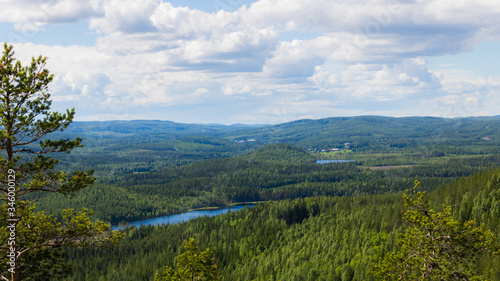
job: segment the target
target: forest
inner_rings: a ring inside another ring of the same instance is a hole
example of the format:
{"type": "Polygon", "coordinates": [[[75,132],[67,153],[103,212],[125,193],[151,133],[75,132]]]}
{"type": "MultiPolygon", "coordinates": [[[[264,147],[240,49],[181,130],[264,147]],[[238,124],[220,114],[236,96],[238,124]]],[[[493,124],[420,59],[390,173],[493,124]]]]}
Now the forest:
{"type": "MultiPolygon", "coordinates": [[[[192,125],[158,121],[76,122],[55,137],[83,136],[84,147],[66,155],[53,155],[60,160],[62,169],[67,171],[93,169],[96,183],[72,196],[57,194],[32,195],[26,199],[35,200],[37,210],[60,217],[60,210],[68,208],[91,208],[94,212],[93,217],[115,224],[184,212],[191,209],[209,207],[221,207],[244,202],[260,202],[257,206],[213,217],[202,217],[179,224],[123,228],[124,237],[115,248],[98,249],[86,248],[55,250],[58,255],[65,256],[71,270],[60,280],[151,280],[167,266],[175,267],[176,257],[183,252],[183,244],[193,237],[201,249],[210,249],[214,256],[220,280],[376,280],[370,270],[386,254],[397,250],[397,238],[409,228],[400,215],[404,207],[402,196],[418,180],[428,194],[426,198],[433,209],[443,210],[442,204],[450,205],[452,217],[462,224],[471,220],[492,230],[499,243],[500,206],[499,162],[500,117],[450,119],[421,117],[403,118],[363,116],[358,117],[303,120],[272,126],[254,126],[192,125]],[[317,160],[351,160],[340,163],[317,164],[317,160]]],[[[500,280],[500,259],[485,252],[473,265],[482,280],[500,280]]]]}
{"type": "MultiPolygon", "coordinates": [[[[396,237],[407,227],[401,220],[401,211],[404,207],[400,192],[385,195],[335,196],[322,196],[290,200],[273,201],[240,211],[214,217],[202,217],[183,223],[171,225],[134,227],[125,228],[125,238],[116,249],[102,250],[81,249],[68,251],[68,257],[76,269],[67,280],[153,280],[154,274],[166,265],[172,266],[176,257],[181,251],[183,241],[193,237],[203,249],[208,248],[214,253],[221,280],[376,280],[368,273],[371,266],[384,254],[394,250],[396,237]]],[[[470,220],[484,224],[495,233],[498,242],[500,207],[500,170],[496,169],[477,173],[436,189],[429,194],[430,205],[437,209],[442,209],[441,202],[453,207],[453,216],[462,223],[470,220]]],[[[500,257],[484,254],[474,263],[484,280],[500,280],[500,257]]]]}

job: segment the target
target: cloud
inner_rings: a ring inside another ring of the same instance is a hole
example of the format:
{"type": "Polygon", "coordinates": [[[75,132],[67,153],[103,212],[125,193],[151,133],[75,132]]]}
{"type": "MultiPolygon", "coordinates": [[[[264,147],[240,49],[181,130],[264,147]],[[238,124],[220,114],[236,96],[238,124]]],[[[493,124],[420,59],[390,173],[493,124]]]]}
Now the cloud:
{"type": "Polygon", "coordinates": [[[383,101],[398,100],[412,98],[423,98],[431,92],[435,94],[441,94],[441,81],[442,77],[440,73],[436,73],[428,69],[425,59],[418,57],[419,58],[407,59],[399,63],[367,66],[363,65],[355,65],[347,68],[341,75],[341,83],[345,90],[352,92],[353,97],[359,99],[378,101],[383,101]]]}
{"type": "Polygon", "coordinates": [[[429,70],[425,59],[420,57],[407,59],[402,62],[402,63],[394,65],[384,65],[382,70],[378,71],[374,76],[375,80],[380,82],[380,84],[385,84],[389,86],[410,86],[417,89],[429,89],[433,88],[436,89],[441,87],[439,74],[436,74],[429,70]]]}
{"type": "Polygon", "coordinates": [[[16,30],[21,31],[34,31],[42,29],[48,24],[69,23],[76,22],[81,20],[100,16],[98,10],[101,0],[95,0],[84,1],[74,0],[43,1],[31,0],[4,0],[0,12],[0,21],[13,23],[16,30]]]}
{"type": "MultiPolygon", "coordinates": [[[[322,34],[321,40],[329,43],[322,46],[321,51],[330,53],[337,59],[342,58],[354,63],[392,60],[396,62],[411,57],[439,55],[469,51],[479,42],[486,40],[499,40],[500,26],[497,20],[500,10],[494,1],[455,2],[447,0],[427,2],[410,2],[394,0],[360,1],[331,1],[321,0],[310,2],[298,0],[261,0],[248,7],[244,6],[233,12],[208,13],[183,7],[173,7],[171,3],[158,0],[102,0],[82,1],[70,0],[48,1],[41,5],[35,0],[8,1],[5,9],[0,12],[4,21],[15,23],[19,29],[38,29],[48,24],[89,20],[89,28],[104,35],[98,42],[104,48],[122,54],[129,52],[171,50],[171,55],[179,58],[180,64],[206,68],[219,68],[242,72],[241,63],[253,71],[259,70],[274,50],[275,60],[279,60],[280,52],[295,53],[284,42],[278,43],[279,32],[292,31],[310,31],[322,34]]],[[[310,68],[304,74],[312,73],[310,68]]]]}
{"type": "Polygon", "coordinates": [[[309,81],[315,84],[315,86],[319,87],[321,89],[326,90],[333,87],[339,86],[339,77],[335,74],[334,74],[329,71],[323,66],[322,65],[320,66],[316,66],[314,70],[314,74],[312,76],[308,77],[308,81],[309,81]]]}
{"type": "Polygon", "coordinates": [[[457,3],[445,0],[435,1],[419,1],[415,2],[401,1],[319,1],[311,2],[296,0],[261,0],[251,6],[245,14],[245,19],[256,26],[266,24],[280,27],[284,30],[310,30],[332,39],[340,38],[342,52],[339,56],[354,63],[361,61],[368,62],[394,60],[401,60],[409,57],[428,56],[457,53],[471,50],[477,43],[486,40],[499,40],[499,31],[500,23],[496,20],[500,14],[499,6],[493,1],[463,2],[457,3]]]}
{"type": "Polygon", "coordinates": [[[155,31],[153,24],[149,17],[161,2],[160,0],[108,0],[102,2],[98,9],[100,17],[93,17],[90,22],[90,28],[95,29],[99,32],[104,32],[108,33],[119,32],[129,33],[148,32],[155,31]]]}
{"type": "MultiPolygon", "coordinates": [[[[258,28],[247,24],[242,21],[237,12],[231,13],[222,11],[210,14],[196,10],[191,10],[185,7],[174,7],[168,2],[155,4],[153,0],[147,2],[152,4],[134,14],[139,19],[131,21],[142,23],[137,25],[134,29],[146,29],[148,32],[130,32],[120,26],[121,18],[117,16],[107,16],[103,19],[96,19],[91,22],[91,26],[110,32],[97,39],[97,47],[104,52],[117,55],[144,54],[155,54],[155,59],[150,61],[155,67],[162,68],[168,67],[173,68],[201,69],[219,72],[260,71],[266,58],[278,43],[279,33],[272,28],[266,27],[258,28]],[[163,67],[157,64],[156,60],[162,61],[163,67]]],[[[122,6],[110,5],[105,15],[112,14],[124,15],[125,13],[120,10],[122,6]]],[[[128,22],[126,15],[122,19],[128,22]]]]}
{"type": "Polygon", "coordinates": [[[266,63],[263,67],[263,74],[267,76],[278,77],[308,77],[312,75],[316,66],[321,65],[325,62],[331,49],[334,45],[329,38],[321,37],[316,39],[306,40],[295,40],[291,42],[281,42],[273,53],[271,57],[266,60],[266,63]]]}
{"type": "Polygon", "coordinates": [[[482,85],[477,75],[470,73],[461,74],[430,69],[426,62],[428,57],[472,51],[479,42],[500,40],[500,7],[493,1],[458,2],[446,0],[430,1],[377,0],[369,1],[345,1],[261,0],[230,12],[224,11],[209,13],[185,7],[175,7],[169,2],[157,0],[93,0],[89,1],[59,0],[41,2],[32,0],[4,1],[0,13],[1,21],[13,23],[17,30],[40,30],[39,36],[43,36],[43,29],[46,25],[88,21],[90,31],[99,34],[93,47],[36,45],[29,43],[16,45],[17,57],[26,58],[40,54],[49,56],[49,69],[56,74],[52,89],[56,101],[77,101],[85,106],[105,109],[111,105],[117,112],[147,111],[150,106],[166,107],[170,109],[220,104],[243,110],[234,104],[243,102],[248,109],[232,114],[237,118],[256,121],[282,116],[282,120],[307,116],[349,115],[370,113],[361,103],[371,103],[379,109],[371,111],[402,115],[424,105],[424,101],[434,101],[433,109],[454,107],[462,101],[477,109],[462,112],[495,111],[485,99],[496,100],[491,90],[483,90],[488,96],[474,94],[480,85],[485,89],[498,88],[497,78],[482,85]],[[291,36],[295,32],[316,34],[303,40],[280,41],[280,32],[291,36]],[[273,108],[288,107],[288,113],[274,113],[273,108]],[[399,109],[388,110],[389,105],[399,109]]]}

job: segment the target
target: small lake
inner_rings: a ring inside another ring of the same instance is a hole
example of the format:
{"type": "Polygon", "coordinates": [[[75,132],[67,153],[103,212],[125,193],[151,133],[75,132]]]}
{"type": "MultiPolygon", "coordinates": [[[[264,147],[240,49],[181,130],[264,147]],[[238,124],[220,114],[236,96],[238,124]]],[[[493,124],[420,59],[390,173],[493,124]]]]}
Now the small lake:
{"type": "Polygon", "coordinates": [[[353,162],[353,160],[318,160],[317,159],[316,164],[321,164],[338,163],[344,163],[353,162]]]}
{"type": "MultiPolygon", "coordinates": [[[[232,206],[232,207],[213,210],[209,210],[191,211],[179,214],[172,215],[160,217],[149,219],[140,220],[131,222],[128,222],[127,226],[133,226],[140,227],[141,224],[146,226],[149,225],[155,225],[160,224],[158,225],[169,224],[174,224],[187,221],[194,218],[201,217],[206,215],[210,217],[226,213],[230,211],[234,211],[242,209],[247,206],[251,208],[256,206],[252,204],[250,205],[232,206]]],[[[118,230],[120,226],[115,225],[111,227],[114,230],[118,230]]]]}

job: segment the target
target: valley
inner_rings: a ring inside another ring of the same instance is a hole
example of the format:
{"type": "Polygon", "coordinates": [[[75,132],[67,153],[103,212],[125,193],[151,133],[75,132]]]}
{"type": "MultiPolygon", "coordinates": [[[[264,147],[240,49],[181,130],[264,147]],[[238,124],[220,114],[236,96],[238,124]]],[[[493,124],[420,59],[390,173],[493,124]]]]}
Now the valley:
{"type": "MultiPolygon", "coordinates": [[[[34,198],[37,209],[56,216],[64,208],[89,208],[95,211],[94,217],[116,224],[183,213],[196,208],[222,208],[242,202],[261,202],[255,207],[212,217],[201,217],[171,225],[131,227],[124,229],[125,237],[116,250],[71,249],[67,254],[75,270],[66,280],[149,280],[166,265],[172,266],[183,242],[192,236],[203,249],[209,247],[215,255],[221,280],[373,280],[368,270],[383,254],[395,249],[395,237],[407,228],[401,220],[402,194],[413,187],[416,179],[429,194],[429,201],[439,210],[441,202],[453,206],[453,216],[462,221],[472,220],[484,223],[494,231],[498,226],[500,218],[493,207],[497,187],[494,182],[500,157],[500,119],[495,117],[458,119],[422,118],[396,118],[367,116],[363,117],[304,120],[273,126],[256,126],[188,125],[157,121],[138,121],[125,124],[109,122],[104,126],[88,123],[78,123],[60,135],[69,137],[84,133],[86,147],[69,155],[59,156],[64,169],[93,169],[97,180],[94,185],[77,193],[74,197],[50,194],[34,198]]],[[[478,263],[484,270],[484,276],[500,276],[498,259],[485,256],[478,263]]]]}

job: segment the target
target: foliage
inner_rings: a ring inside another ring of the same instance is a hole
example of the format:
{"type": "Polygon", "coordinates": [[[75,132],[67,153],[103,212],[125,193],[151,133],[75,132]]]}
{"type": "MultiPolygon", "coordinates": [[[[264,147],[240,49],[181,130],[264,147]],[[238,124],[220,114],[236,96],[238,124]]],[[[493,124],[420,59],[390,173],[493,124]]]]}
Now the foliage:
{"type": "MultiPolygon", "coordinates": [[[[117,155],[103,155],[99,157],[77,158],[73,161],[79,165],[72,166],[71,170],[90,166],[101,171],[107,170],[107,175],[101,174],[98,183],[77,193],[75,197],[69,198],[55,193],[31,199],[38,199],[37,208],[51,214],[58,215],[62,209],[71,208],[91,207],[99,218],[117,224],[123,221],[129,221],[178,213],[194,208],[214,206],[224,206],[236,202],[261,201],[300,198],[325,195],[330,196],[348,196],[370,194],[383,194],[402,191],[411,187],[415,178],[419,178],[429,191],[444,184],[448,184],[459,178],[470,175],[499,161],[500,157],[473,156],[456,159],[437,159],[442,162],[435,163],[436,159],[417,159],[421,164],[413,167],[378,170],[371,170],[359,166],[359,161],[346,163],[316,164],[313,154],[289,145],[277,144],[263,146],[246,154],[232,157],[199,161],[185,165],[153,168],[146,163],[139,166],[132,163],[119,163],[101,166],[90,160],[98,161],[102,158],[117,159],[117,155]]],[[[385,155],[370,161],[383,165],[379,159],[386,160],[385,155]]],[[[365,158],[373,156],[368,154],[365,158]]]]}
{"type": "MultiPolygon", "coordinates": [[[[178,224],[155,226],[130,227],[124,230],[125,236],[116,249],[68,249],[68,258],[74,265],[74,271],[66,281],[107,280],[153,280],[156,272],[164,270],[165,266],[175,267],[174,259],[181,253],[178,246],[192,236],[203,249],[209,248],[217,259],[217,270],[221,280],[322,280],[326,281],[345,280],[379,280],[368,274],[369,265],[377,262],[388,253],[396,250],[396,241],[399,234],[406,232],[407,226],[403,224],[401,211],[405,206],[400,194],[392,194],[345,197],[332,197],[322,196],[311,198],[275,201],[213,217],[202,217],[178,224]]],[[[461,212],[470,208],[476,211],[476,216],[485,216],[485,226],[499,239],[500,228],[492,223],[500,221],[494,201],[482,201],[483,194],[491,194],[500,190],[496,180],[500,174],[498,169],[478,173],[428,193],[429,198],[433,198],[432,202],[445,203],[452,206],[453,219],[458,220],[461,212]],[[461,203],[472,201],[471,205],[461,203]]],[[[500,257],[485,253],[478,256],[477,262],[471,265],[481,278],[489,280],[500,280],[500,257]]],[[[441,212],[439,205],[435,210],[441,212]]]]}
{"type": "Polygon", "coordinates": [[[304,120],[271,126],[226,126],[213,124],[201,125],[183,124],[164,121],[130,121],[74,122],[63,132],[54,133],[63,138],[85,137],[85,147],[69,154],[58,154],[59,167],[64,171],[95,169],[96,185],[77,192],[73,199],[56,193],[43,195],[34,193],[26,199],[37,200],[37,209],[58,217],[62,209],[88,207],[94,209],[96,217],[115,224],[122,222],[179,213],[193,208],[223,206],[236,202],[290,199],[325,195],[330,196],[351,196],[397,192],[410,188],[417,177],[427,191],[500,164],[500,118],[438,118],[416,117],[400,118],[369,116],[360,117],[330,118],[318,120],[304,120]],[[350,163],[319,165],[314,163],[315,158],[356,160],[350,163]],[[342,152],[313,153],[333,147],[342,148],[342,152]],[[345,150],[345,142],[351,143],[349,150],[345,150]]]}
{"type": "Polygon", "coordinates": [[[408,117],[400,118],[377,116],[358,116],[356,117],[336,117],[313,120],[299,120],[272,126],[251,129],[232,133],[232,137],[241,139],[257,138],[265,143],[285,143],[305,148],[309,148],[318,150],[332,148],[344,148],[345,143],[350,143],[349,148],[356,152],[371,152],[375,151],[387,153],[394,151],[416,152],[428,156],[438,156],[450,153],[463,154],[475,145],[483,151],[498,151],[498,144],[500,140],[500,123],[498,117],[482,118],[446,118],[424,117],[408,117]]]}
{"type": "Polygon", "coordinates": [[[493,233],[482,225],[475,227],[473,221],[461,223],[451,217],[451,208],[445,205],[442,212],[435,212],[424,199],[425,192],[420,191],[420,183],[416,182],[413,191],[416,195],[416,200],[407,194],[403,195],[406,210],[402,212],[404,221],[411,224],[404,234],[400,235],[397,240],[399,247],[397,251],[388,253],[374,268],[373,272],[374,276],[387,280],[479,280],[478,274],[475,270],[475,264],[479,256],[485,252],[490,253],[495,249],[493,233]]]}
{"type": "Polygon", "coordinates": [[[71,194],[93,183],[92,171],[76,171],[72,173],[54,170],[59,161],[51,157],[50,154],[59,152],[68,153],[73,149],[81,146],[81,138],[52,140],[46,137],[53,132],[63,130],[73,121],[74,109],[67,110],[65,114],[49,111],[51,104],[50,95],[46,92],[53,77],[45,67],[47,59],[42,57],[33,58],[30,65],[23,67],[19,61],[15,61],[13,47],[5,44],[3,56],[0,62],[0,148],[0,178],[1,186],[0,225],[0,259],[3,266],[9,261],[9,267],[2,266],[0,274],[3,280],[39,280],[37,272],[51,273],[55,277],[64,275],[68,271],[60,264],[62,260],[52,248],[67,246],[101,246],[116,243],[121,234],[114,232],[109,233],[110,227],[101,221],[91,222],[89,216],[93,213],[85,209],[80,212],[75,212],[71,209],[62,211],[61,221],[57,221],[53,216],[34,211],[35,207],[30,201],[22,199],[34,193],[45,192],[71,194]]]}
{"type": "Polygon", "coordinates": [[[212,256],[212,252],[208,249],[204,251],[199,251],[197,246],[193,238],[190,238],[184,245],[185,252],[177,257],[177,266],[176,270],[168,266],[167,266],[162,274],[157,274],[154,281],[163,281],[178,280],[193,281],[197,280],[202,281],[218,280],[217,273],[217,268],[212,256]]]}

